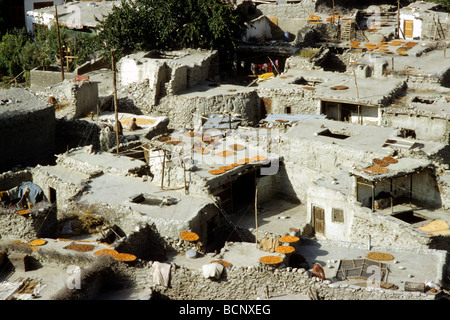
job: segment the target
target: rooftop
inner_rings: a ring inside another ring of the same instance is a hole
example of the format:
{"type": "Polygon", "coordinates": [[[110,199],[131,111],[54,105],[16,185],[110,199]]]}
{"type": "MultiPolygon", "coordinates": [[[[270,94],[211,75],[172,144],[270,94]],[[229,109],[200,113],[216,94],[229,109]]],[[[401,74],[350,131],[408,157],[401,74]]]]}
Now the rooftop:
{"type": "MultiPolygon", "coordinates": [[[[120,6],[121,2],[119,1],[97,1],[93,2],[87,1],[76,1],[57,6],[58,17],[58,21],[61,26],[72,28],[81,29],[84,27],[90,27],[95,28],[98,23],[95,18],[100,19],[109,14],[112,10],[114,6],[120,6]]],[[[53,6],[43,8],[30,11],[28,11],[27,15],[35,18],[37,22],[49,24],[56,21],[55,16],[55,10],[53,6]]]]}
{"type": "Polygon", "coordinates": [[[341,73],[337,73],[315,70],[309,70],[291,69],[280,76],[261,82],[258,86],[258,90],[289,90],[293,91],[308,90],[317,98],[326,100],[339,101],[356,104],[378,106],[384,106],[390,99],[394,98],[399,87],[403,87],[404,81],[396,79],[384,79],[380,82],[379,79],[369,78],[356,78],[357,87],[355,84],[355,79],[353,75],[341,73]]]}
{"type": "Polygon", "coordinates": [[[305,139],[312,141],[317,141],[326,144],[334,144],[346,148],[357,149],[361,151],[369,153],[390,155],[394,149],[409,150],[413,148],[417,148],[428,154],[433,154],[439,151],[445,145],[435,142],[424,142],[419,140],[407,139],[402,139],[398,137],[398,131],[394,128],[374,126],[365,126],[341,122],[325,119],[309,119],[303,121],[298,125],[289,129],[286,133],[286,137],[305,139]]]}
{"type": "Polygon", "coordinates": [[[50,107],[50,104],[48,104],[39,99],[33,94],[27,90],[19,88],[12,88],[10,89],[0,90],[0,118],[8,118],[14,115],[23,115],[50,107]]]}

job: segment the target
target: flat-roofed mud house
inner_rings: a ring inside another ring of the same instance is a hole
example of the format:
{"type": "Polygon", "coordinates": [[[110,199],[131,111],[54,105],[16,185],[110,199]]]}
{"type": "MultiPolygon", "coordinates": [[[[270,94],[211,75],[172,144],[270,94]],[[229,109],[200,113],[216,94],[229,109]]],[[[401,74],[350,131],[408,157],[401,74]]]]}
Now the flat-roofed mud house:
{"type": "Polygon", "coordinates": [[[381,110],[403,91],[405,87],[404,81],[395,79],[386,79],[381,86],[377,79],[371,78],[356,78],[349,74],[338,74],[324,71],[290,69],[282,76],[265,81],[258,86],[258,93],[264,99],[267,113],[289,113],[325,115],[328,119],[359,124],[366,124],[381,125],[381,110]],[[377,91],[372,90],[376,85],[377,91]]]}
{"type": "Polygon", "coordinates": [[[399,17],[400,20],[399,25],[400,29],[399,34],[399,39],[416,40],[443,40],[447,38],[449,31],[448,24],[449,18],[448,13],[443,10],[437,3],[421,1],[416,1],[401,9],[399,17]]]}
{"type": "MultiPolygon", "coordinates": [[[[336,240],[361,243],[367,241],[369,234],[373,244],[393,245],[396,241],[407,246],[447,246],[441,236],[422,233],[417,228],[438,219],[447,220],[442,204],[435,167],[431,159],[446,146],[442,143],[405,139],[399,136],[399,130],[374,126],[363,126],[319,119],[312,119],[303,121],[282,135],[280,147],[283,160],[280,166],[291,186],[291,196],[305,203],[307,208],[307,221],[313,227],[317,237],[336,240]],[[402,234],[395,237],[396,231],[402,234]]],[[[279,186],[283,191],[283,182],[279,186]]]]}
{"type": "Polygon", "coordinates": [[[55,109],[50,103],[46,103],[39,99],[32,93],[25,89],[14,88],[6,90],[0,90],[0,140],[2,148],[2,155],[0,163],[0,171],[8,170],[14,166],[33,166],[40,162],[49,163],[53,161],[55,146],[55,109]]]}

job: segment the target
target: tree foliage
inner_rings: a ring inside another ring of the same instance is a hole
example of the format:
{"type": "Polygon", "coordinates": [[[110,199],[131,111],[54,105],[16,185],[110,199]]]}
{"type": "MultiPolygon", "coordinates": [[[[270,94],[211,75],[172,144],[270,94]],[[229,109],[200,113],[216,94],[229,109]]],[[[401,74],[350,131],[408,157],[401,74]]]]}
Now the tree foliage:
{"type": "MultiPolygon", "coordinates": [[[[50,28],[44,27],[36,29],[34,39],[24,30],[14,29],[6,32],[1,39],[0,46],[0,76],[14,78],[23,71],[23,75],[18,80],[28,80],[30,70],[39,66],[48,66],[55,63],[59,63],[60,57],[57,30],[56,25],[50,28]]],[[[72,70],[87,59],[93,56],[95,52],[99,49],[98,36],[81,36],[75,37],[70,35],[69,30],[65,28],[60,28],[60,40],[62,46],[70,47],[70,55],[79,57],[69,65],[69,69],[72,70]]]]}
{"type": "Polygon", "coordinates": [[[14,77],[18,75],[23,71],[26,71],[38,65],[38,52],[39,50],[37,46],[28,35],[27,33],[21,30],[12,30],[3,35],[0,45],[0,75],[5,76],[14,77]]]}
{"type": "Polygon", "coordinates": [[[231,53],[236,47],[236,40],[241,37],[245,29],[244,20],[233,8],[222,0],[137,0],[133,1],[127,0],[122,0],[121,5],[114,8],[110,14],[99,21],[99,37],[105,45],[106,51],[113,49],[117,52],[116,56],[120,56],[141,50],[161,49],[166,50],[172,50],[186,48],[216,49],[223,53],[231,53]]]}
{"type": "Polygon", "coordinates": [[[446,11],[450,12],[450,0],[435,0],[431,1],[427,1],[430,2],[434,2],[441,5],[446,11]]]}

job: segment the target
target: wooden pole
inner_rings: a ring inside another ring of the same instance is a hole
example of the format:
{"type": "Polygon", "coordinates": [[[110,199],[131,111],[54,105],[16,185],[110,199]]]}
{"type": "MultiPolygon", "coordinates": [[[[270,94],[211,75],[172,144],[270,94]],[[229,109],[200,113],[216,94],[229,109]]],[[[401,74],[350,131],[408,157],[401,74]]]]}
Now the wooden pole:
{"type": "Polygon", "coordinates": [[[258,245],[258,225],[257,208],[257,202],[258,188],[257,183],[256,170],[255,172],[255,240],[256,238],[255,243],[257,247],[258,245]]]}
{"type": "Polygon", "coordinates": [[[357,97],[359,100],[359,91],[357,83],[356,74],[355,70],[353,70],[354,78],[355,85],[356,87],[357,97]]]}
{"type": "Polygon", "coordinates": [[[334,0],[332,2],[332,15],[331,22],[334,23],[335,9],[335,7],[334,0]]]}
{"type": "Polygon", "coordinates": [[[362,124],[360,112],[360,105],[357,106],[358,114],[358,124],[362,124]]]}
{"type": "Polygon", "coordinates": [[[161,187],[161,189],[163,189],[164,181],[164,176],[165,164],[166,154],[166,150],[163,150],[163,156],[162,171],[161,187]]]}
{"type": "Polygon", "coordinates": [[[182,160],[183,162],[184,178],[184,188],[185,194],[188,194],[187,190],[186,175],[186,168],[184,160],[182,160]]]}
{"type": "Polygon", "coordinates": [[[390,182],[390,193],[391,209],[391,215],[393,212],[393,180],[391,177],[390,182]]]}
{"type": "Polygon", "coordinates": [[[117,153],[119,153],[119,146],[120,142],[119,137],[119,132],[118,113],[117,98],[116,79],[116,72],[114,54],[113,50],[111,49],[112,68],[113,74],[113,78],[114,96],[115,116],[115,123],[116,139],[117,149],[117,153]]]}
{"type": "Polygon", "coordinates": [[[412,207],[412,190],[413,176],[414,175],[410,174],[410,188],[409,193],[410,207],[412,207]]]}
{"type": "Polygon", "coordinates": [[[400,0],[398,0],[397,3],[397,27],[398,39],[400,39],[400,11],[400,0]]]}
{"type": "Polygon", "coordinates": [[[375,200],[374,197],[375,199],[375,185],[373,181],[372,184],[372,199],[371,204],[372,208],[372,212],[376,211],[375,210],[374,204],[375,200]]]}
{"type": "Polygon", "coordinates": [[[59,21],[58,20],[57,6],[55,4],[55,14],[57,31],[58,41],[60,57],[61,73],[61,77],[63,82],[64,80],[64,58],[62,53],[62,49],[60,39],[59,21]]]}

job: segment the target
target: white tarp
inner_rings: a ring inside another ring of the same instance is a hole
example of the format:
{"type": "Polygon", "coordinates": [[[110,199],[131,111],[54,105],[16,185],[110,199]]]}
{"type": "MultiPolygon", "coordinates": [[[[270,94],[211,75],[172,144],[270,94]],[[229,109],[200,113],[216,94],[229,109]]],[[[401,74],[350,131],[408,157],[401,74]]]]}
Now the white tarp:
{"type": "Polygon", "coordinates": [[[202,271],[204,278],[211,278],[220,279],[222,273],[224,268],[222,264],[215,262],[216,263],[207,264],[202,266],[202,271]]]}
{"type": "Polygon", "coordinates": [[[169,283],[171,265],[166,263],[163,263],[156,261],[152,264],[153,270],[153,283],[167,287],[168,287],[169,283]]]}
{"type": "Polygon", "coordinates": [[[19,289],[22,284],[22,281],[16,282],[9,282],[5,281],[0,283],[0,300],[6,300],[15,293],[19,289]]]}

